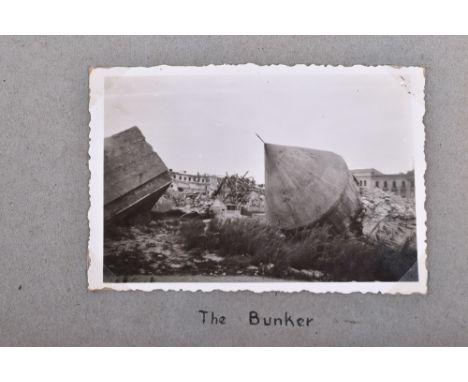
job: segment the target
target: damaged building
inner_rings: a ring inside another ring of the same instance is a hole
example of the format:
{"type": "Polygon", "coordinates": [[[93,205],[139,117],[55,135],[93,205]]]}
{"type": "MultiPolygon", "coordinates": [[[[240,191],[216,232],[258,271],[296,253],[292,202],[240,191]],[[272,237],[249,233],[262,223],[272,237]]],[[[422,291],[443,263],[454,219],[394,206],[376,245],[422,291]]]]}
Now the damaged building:
{"type": "Polygon", "coordinates": [[[351,172],[358,182],[359,186],[362,190],[369,190],[378,189],[398,195],[404,198],[414,198],[415,193],[414,180],[414,170],[405,173],[393,174],[385,174],[373,168],[363,169],[352,170],[351,172]]]}
{"type": "Polygon", "coordinates": [[[170,170],[170,175],[172,179],[171,189],[181,192],[196,193],[207,193],[209,194],[215,191],[218,187],[219,182],[219,178],[215,175],[201,174],[200,173],[194,174],[188,174],[186,171],[178,172],[170,170]]]}

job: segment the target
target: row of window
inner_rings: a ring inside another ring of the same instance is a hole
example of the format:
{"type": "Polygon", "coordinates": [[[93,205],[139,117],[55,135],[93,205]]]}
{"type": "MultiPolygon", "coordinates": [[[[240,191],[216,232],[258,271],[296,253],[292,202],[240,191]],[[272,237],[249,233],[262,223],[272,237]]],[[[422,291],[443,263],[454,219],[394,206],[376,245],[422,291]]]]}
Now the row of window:
{"type": "Polygon", "coordinates": [[[177,179],[187,181],[187,180],[190,181],[200,182],[204,183],[209,181],[208,180],[204,178],[199,178],[183,176],[179,175],[180,176],[173,175],[173,179],[177,179]]]}
{"type": "MultiPolygon", "coordinates": [[[[360,186],[367,186],[367,180],[360,180],[359,183],[360,186]]],[[[407,181],[403,180],[401,182],[401,188],[406,188],[406,182],[407,181]]],[[[383,189],[388,188],[388,183],[387,181],[383,181],[383,189]]],[[[392,188],[397,188],[397,183],[396,181],[392,181],[392,188]]],[[[380,183],[379,181],[375,181],[375,187],[380,187],[380,183]]],[[[411,187],[414,187],[414,183],[415,182],[411,181],[411,187]]]]}

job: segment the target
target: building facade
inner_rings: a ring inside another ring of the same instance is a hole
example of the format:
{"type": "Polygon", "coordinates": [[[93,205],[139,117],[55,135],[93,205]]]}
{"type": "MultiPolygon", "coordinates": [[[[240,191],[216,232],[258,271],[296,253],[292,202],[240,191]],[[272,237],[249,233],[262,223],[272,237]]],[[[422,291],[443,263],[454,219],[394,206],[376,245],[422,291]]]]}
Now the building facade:
{"type": "Polygon", "coordinates": [[[192,193],[212,193],[217,189],[218,185],[218,177],[213,175],[201,174],[189,174],[185,171],[181,172],[176,172],[171,170],[170,175],[171,173],[172,180],[171,189],[181,192],[192,193]]]}
{"type": "Polygon", "coordinates": [[[377,188],[387,192],[391,192],[405,198],[413,198],[415,189],[414,182],[414,171],[409,171],[405,173],[393,174],[384,174],[373,168],[365,169],[351,170],[352,175],[354,176],[361,189],[369,189],[371,190],[377,188]]]}

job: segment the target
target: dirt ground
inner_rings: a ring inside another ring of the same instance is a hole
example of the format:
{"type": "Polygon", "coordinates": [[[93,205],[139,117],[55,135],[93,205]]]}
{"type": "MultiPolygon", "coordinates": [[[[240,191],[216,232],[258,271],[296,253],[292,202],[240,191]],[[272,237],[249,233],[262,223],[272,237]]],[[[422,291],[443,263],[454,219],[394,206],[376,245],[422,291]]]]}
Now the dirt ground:
{"type": "MultiPolygon", "coordinates": [[[[254,282],[287,282],[298,281],[296,280],[289,280],[259,276],[247,276],[243,275],[233,276],[217,276],[195,275],[160,275],[156,276],[140,275],[126,277],[127,282],[199,282],[233,283],[254,282]]],[[[117,277],[116,275],[110,282],[123,282],[123,276],[117,277]]]]}
{"type": "MultiPolygon", "coordinates": [[[[231,264],[226,264],[225,259],[212,253],[185,250],[182,245],[177,234],[179,226],[184,219],[178,218],[167,218],[159,220],[152,220],[148,223],[131,226],[115,226],[108,228],[105,236],[104,249],[105,280],[109,282],[126,282],[138,280],[146,280],[151,283],[160,280],[162,275],[166,281],[173,281],[174,277],[195,276],[202,278],[225,276],[243,276],[246,281],[265,281],[261,274],[261,270],[257,267],[253,266],[244,267],[231,264]]],[[[223,278],[224,282],[228,278],[223,278]]]]}

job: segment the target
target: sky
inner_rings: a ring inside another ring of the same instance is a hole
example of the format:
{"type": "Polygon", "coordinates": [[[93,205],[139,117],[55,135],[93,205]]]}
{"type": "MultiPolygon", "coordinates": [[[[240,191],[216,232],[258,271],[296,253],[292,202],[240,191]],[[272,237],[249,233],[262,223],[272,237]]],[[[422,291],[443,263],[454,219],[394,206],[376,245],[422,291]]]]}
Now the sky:
{"type": "Polygon", "coordinates": [[[406,172],[414,167],[414,130],[420,122],[415,120],[414,103],[423,102],[422,97],[414,97],[420,86],[415,71],[386,67],[298,67],[290,68],[283,66],[263,67],[249,65],[241,66],[182,68],[151,71],[149,75],[107,77],[105,82],[104,119],[106,137],[134,126],[138,126],[154,149],[171,170],[221,175],[246,172],[260,183],[264,182],[264,148],[256,133],[269,143],[306,147],[336,152],[345,159],[350,169],[375,168],[384,173],[406,172]]]}

